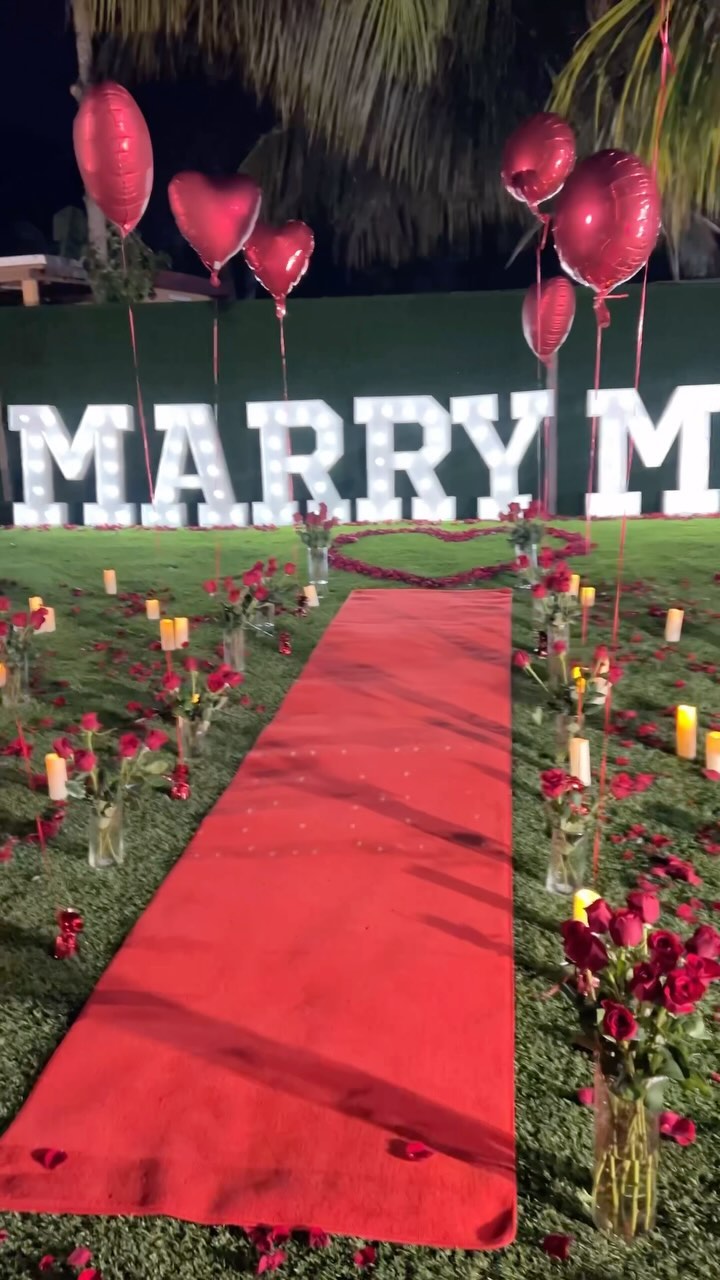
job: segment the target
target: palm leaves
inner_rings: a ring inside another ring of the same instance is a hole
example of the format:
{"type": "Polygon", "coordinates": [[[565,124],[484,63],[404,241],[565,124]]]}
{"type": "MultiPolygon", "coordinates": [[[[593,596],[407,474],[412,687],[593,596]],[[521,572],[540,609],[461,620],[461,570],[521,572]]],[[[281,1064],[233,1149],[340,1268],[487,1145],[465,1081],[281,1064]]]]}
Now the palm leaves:
{"type": "MultiPolygon", "coordinates": [[[[651,158],[660,84],[660,6],[656,0],[620,0],[597,20],[579,44],[553,87],[552,107],[575,118],[593,145],[617,145],[651,158]]],[[[720,9],[714,0],[670,0],[670,31],[676,71],[669,77],[666,110],[660,134],[658,176],[664,198],[666,230],[675,243],[696,210],[714,217],[720,209],[720,9]]]]}

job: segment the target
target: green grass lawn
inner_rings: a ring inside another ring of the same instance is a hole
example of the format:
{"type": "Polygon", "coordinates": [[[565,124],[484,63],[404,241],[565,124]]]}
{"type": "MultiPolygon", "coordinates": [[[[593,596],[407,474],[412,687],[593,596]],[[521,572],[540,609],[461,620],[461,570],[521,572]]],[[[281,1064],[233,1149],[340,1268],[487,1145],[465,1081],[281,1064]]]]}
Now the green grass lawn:
{"type": "MultiPolygon", "coordinates": [[[[556,930],[567,908],[543,891],[547,849],[538,794],[538,770],[551,764],[552,730],[534,725],[531,681],[514,672],[514,796],[517,1148],[520,1213],[517,1243],[500,1253],[482,1254],[380,1246],[374,1270],[380,1279],[439,1277],[539,1278],[561,1273],[570,1280],[679,1280],[718,1280],[720,1253],[717,1189],[720,1184],[720,1094],[689,1101],[671,1092],[667,1104],[695,1118],[699,1140],[687,1149],[663,1143],[658,1231],[629,1250],[593,1231],[589,1216],[592,1114],[575,1101],[576,1088],[591,1082],[588,1061],[567,1047],[571,1016],[563,1000],[542,998],[557,977],[561,951],[556,930]],[[558,1230],[576,1237],[569,1263],[551,1263],[538,1248],[544,1234],[558,1230]]],[[[263,712],[236,710],[223,714],[212,731],[211,752],[194,771],[192,799],[184,805],[153,794],[131,811],[127,828],[131,852],[124,866],[102,874],[88,868],[83,810],[75,805],[51,851],[57,895],[42,872],[38,850],[18,845],[13,861],[0,866],[0,1123],[4,1127],[18,1111],[38,1074],[84,1003],[100,974],[285,694],[336,610],[353,589],[376,585],[363,578],[336,573],[330,598],[293,626],[293,655],[281,657],[272,642],[256,640],[251,649],[246,687],[263,712]],[[87,921],[80,961],[56,962],[50,956],[53,902],[57,896],[81,909],[87,921]]],[[[214,533],[83,532],[0,531],[0,591],[21,608],[33,593],[56,607],[57,633],[43,639],[45,696],[26,710],[25,721],[32,726],[52,712],[56,725],[33,734],[36,768],[60,728],[92,709],[109,723],[131,699],[149,700],[112,656],[118,649],[143,658],[157,628],[142,617],[128,618],[102,591],[102,568],[115,567],[121,592],[169,593],[170,612],[191,616],[209,612],[201,581],[214,575],[214,533]],[[65,709],[50,705],[59,692],[68,699],[65,709]]],[[[707,663],[718,662],[720,584],[715,584],[717,521],[633,522],[628,529],[621,651],[633,657],[616,692],[615,706],[637,711],[637,723],[655,722],[666,744],[672,742],[672,722],[663,711],[679,699],[699,706],[701,748],[711,712],[720,713],[720,676],[688,670],[689,654],[707,663]],[[686,623],[679,651],[663,662],[653,656],[662,638],[662,620],[649,615],[650,605],[685,604],[686,623]]],[[[9,1233],[0,1250],[2,1280],[36,1277],[41,1255],[65,1256],[77,1243],[89,1246],[105,1280],[218,1280],[257,1268],[257,1253],[238,1229],[208,1229],[165,1219],[79,1219],[1,1213],[0,1227],[9,1233]]],[[[671,837],[673,851],[694,862],[703,882],[699,888],[674,884],[663,890],[663,925],[675,927],[675,906],[697,894],[702,922],[720,923],[710,904],[720,899],[720,861],[705,854],[696,841],[697,829],[717,816],[720,790],[695,767],[640,741],[627,748],[611,740],[611,775],[617,754],[629,756],[628,771],[657,774],[655,785],[639,796],[609,803],[608,837],[639,823],[671,837]]],[[[509,558],[503,535],[453,545],[405,532],[344,549],[366,560],[428,574],[443,574],[509,558]]],[[[260,557],[292,558],[293,533],[221,533],[223,572],[239,572],[260,557]]],[[[595,618],[609,617],[619,525],[597,522],[592,529],[599,548],[572,566],[600,588],[595,618]]],[[[339,1239],[320,1252],[294,1243],[282,1273],[330,1280],[354,1274],[351,1243],[339,1239]]],[[[609,898],[619,898],[649,864],[639,845],[616,846],[607,838],[602,849],[601,887],[609,898]]],[[[33,816],[41,800],[0,770],[0,835],[33,816]]],[[[533,637],[528,593],[517,592],[513,643],[531,649],[533,637]]],[[[219,638],[219,626],[207,623],[193,631],[193,652],[210,656],[219,638]]],[[[15,735],[15,724],[0,712],[0,747],[15,735]]],[[[704,1057],[707,1069],[720,1068],[716,1037],[704,1057]]],[[[594,764],[600,762],[600,725],[590,731],[594,764]]],[[[609,627],[592,626],[592,642],[609,639],[609,627]]],[[[493,1062],[478,1060],[477,1072],[493,1071],[493,1062]]]]}

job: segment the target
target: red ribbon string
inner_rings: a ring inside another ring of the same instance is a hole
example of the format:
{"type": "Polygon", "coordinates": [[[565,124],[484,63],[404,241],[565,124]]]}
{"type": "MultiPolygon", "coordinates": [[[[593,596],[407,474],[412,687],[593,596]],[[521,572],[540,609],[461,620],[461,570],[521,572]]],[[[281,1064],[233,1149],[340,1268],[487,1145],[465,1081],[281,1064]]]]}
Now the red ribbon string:
{"type": "MultiPolygon", "coordinates": [[[[134,369],[138,415],[140,423],[149,493],[151,506],[154,504],[154,490],[150,457],[149,443],[140,378],[133,307],[131,302],[128,302],[128,317],[134,369]]],[[[123,272],[127,273],[125,242],[123,237],[121,245],[123,272]]]]}
{"type": "MultiPolygon", "coordinates": [[[[216,424],[219,428],[219,303],[217,296],[214,300],[214,308],[212,332],[212,353],[214,396],[214,414],[216,424]]],[[[215,580],[219,582],[221,563],[221,547],[218,536],[215,545],[215,580]]],[[[215,272],[211,277],[211,283],[219,286],[219,278],[215,272]]]]}
{"type": "MultiPolygon", "coordinates": [[[[287,366],[285,335],[284,331],[285,303],[284,299],[276,301],[276,310],[279,326],[283,389],[283,400],[288,401],[288,389],[287,366]]],[[[288,470],[288,490],[290,503],[294,502],[294,486],[292,473],[288,470]]],[[[286,434],[287,454],[289,458],[291,452],[291,438],[289,427],[286,434]]]]}
{"type": "Polygon", "coordinates": [[[605,317],[607,310],[604,300],[597,298],[595,302],[596,330],[596,342],[594,376],[593,386],[594,392],[594,411],[591,423],[591,435],[589,465],[586,492],[586,518],[585,539],[586,553],[589,553],[591,541],[590,533],[591,525],[591,499],[594,489],[595,462],[598,426],[598,419],[596,408],[600,383],[602,348],[602,333],[607,324],[605,317]]]}
{"type": "MultiPolygon", "coordinates": [[[[657,180],[661,131],[667,105],[669,75],[674,73],[676,66],[669,43],[670,0],[660,0],[659,37],[662,45],[659,89],[655,115],[651,165],[653,176],[657,180]]],[[[599,776],[598,807],[593,849],[593,882],[598,878],[602,827],[606,794],[606,786],[612,700],[612,685],[609,685],[605,706],[603,744],[599,776]]],[[[611,650],[614,655],[617,651],[624,569],[624,559],[627,529],[627,510],[625,505],[622,516],[616,570],[616,584],[613,615],[611,650]]],[[[644,268],[637,328],[634,379],[634,391],[639,392],[647,298],[649,259],[644,268]]],[[[633,437],[629,435],[627,456],[625,493],[629,488],[634,449],[633,437]]]]}

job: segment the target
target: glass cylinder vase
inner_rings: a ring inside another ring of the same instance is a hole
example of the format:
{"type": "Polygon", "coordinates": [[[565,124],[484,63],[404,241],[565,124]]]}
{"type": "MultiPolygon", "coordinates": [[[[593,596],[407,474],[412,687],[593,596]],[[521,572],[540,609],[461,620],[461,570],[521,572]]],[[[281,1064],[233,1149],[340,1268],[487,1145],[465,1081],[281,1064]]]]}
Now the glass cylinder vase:
{"type": "Polygon", "coordinates": [[[554,828],[551,834],[551,842],[546,881],[546,890],[550,893],[567,896],[572,894],[585,883],[586,858],[583,838],[570,840],[560,828],[554,828]]]}
{"type": "Polygon", "coordinates": [[[22,654],[16,662],[6,664],[6,677],[4,686],[0,690],[0,697],[4,706],[13,707],[27,700],[30,696],[29,675],[29,658],[27,654],[22,654]]]}
{"type": "Polygon", "coordinates": [[[226,627],[223,633],[223,663],[234,671],[242,673],[245,669],[246,643],[245,630],[243,626],[226,627]]]}
{"type": "Polygon", "coordinates": [[[617,1092],[598,1067],[596,1073],[594,1090],[595,1144],[593,1186],[593,1219],[596,1227],[629,1242],[654,1228],[656,1215],[659,1148],[659,1114],[648,1109],[643,1098],[627,1097],[617,1092]]]}
{"type": "Polygon", "coordinates": [[[319,596],[327,590],[329,577],[329,546],[312,546],[307,548],[309,582],[316,587],[319,596]]]}
{"type": "Polygon", "coordinates": [[[196,758],[204,753],[207,744],[210,721],[200,718],[189,718],[182,716],[177,720],[180,749],[183,759],[196,758]]]}
{"type": "Polygon", "coordinates": [[[125,855],[124,832],[124,812],[122,799],[118,798],[115,803],[100,803],[92,807],[89,820],[88,837],[89,865],[97,870],[124,863],[125,855]]]}
{"type": "Polygon", "coordinates": [[[554,760],[557,765],[562,765],[567,762],[569,754],[569,743],[571,722],[570,717],[565,711],[555,713],[554,726],[554,737],[555,741],[554,752],[554,760]]]}
{"type": "Polygon", "coordinates": [[[567,666],[569,642],[569,623],[562,621],[553,621],[548,628],[548,676],[551,687],[558,688],[567,684],[567,666]]]}

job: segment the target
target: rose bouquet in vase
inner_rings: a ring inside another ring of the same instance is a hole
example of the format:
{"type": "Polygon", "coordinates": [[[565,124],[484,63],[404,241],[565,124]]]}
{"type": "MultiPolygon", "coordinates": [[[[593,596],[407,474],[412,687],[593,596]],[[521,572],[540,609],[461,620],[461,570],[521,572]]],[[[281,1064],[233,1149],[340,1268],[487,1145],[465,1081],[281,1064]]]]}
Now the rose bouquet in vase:
{"type": "Polygon", "coordinates": [[[653,1228],[656,1214],[659,1125],[666,1086],[670,1081],[687,1091],[710,1091],[692,1062],[699,1043],[710,1037],[700,1005],[711,983],[720,977],[720,933],[708,926],[699,926],[687,941],[674,932],[654,928],[661,910],[655,893],[638,890],[629,894],[626,906],[613,909],[601,898],[586,908],[587,923],[570,920],[561,925],[566,959],[575,969],[562,988],[577,1010],[581,1031],[575,1041],[594,1053],[596,1064],[594,1099],[595,1121],[595,1158],[593,1182],[593,1213],[595,1225],[628,1241],[653,1228]]]}
{"type": "MultiPolygon", "coordinates": [[[[556,656],[558,652],[567,653],[570,641],[571,624],[579,614],[579,605],[576,597],[570,593],[571,573],[564,561],[551,566],[541,579],[532,585],[533,611],[536,624],[546,641],[545,646],[551,669],[557,667],[556,656]],[[563,646],[561,650],[556,649],[558,644],[563,646]]],[[[552,558],[553,553],[549,551],[540,555],[541,566],[545,556],[552,558]]]]}
{"type": "Polygon", "coordinates": [[[125,811],[127,803],[142,787],[160,787],[166,785],[166,777],[171,767],[171,756],[161,749],[168,743],[168,735],[157,729],[148,729],[142,738],[135,733],[104,729],[95,712],[81,716],[80,726],[85,740],[82,748],[75,748],[66,737],[54,745],[57,752],[65,757],[73,771],[67,783],[68,795],[87,800],[90,806],[89,829],[89,862],[92,867],[103,868],[123,862],[125,857],[125,811]]]}
{"type": "Polygon", "coordinates": [[[500,514],[500,520],[510,526],[508,535],[515,552],[517,567],[526,572],[529,579],[526,585],[535,580],[538,569],[538,552],[544,532],[543,513],[541,503],[533,501],[524,509],[516,502],[510,503],[506,511],[500,514]]]}
{"type": "MultiPolygon", "coordinates": [[[[275,632],[275,615],[297,608],[297,592],[293,580],[297,567],[292,563],[285,564],[281,573],[276,559],[270,558],[267,562],[259,561],[239,579],[228,577],[223,580],[222,620],[223,624],[223,662],[237,672],[245,670],[246,638],[248,628],[266,635],[275,632]]],[[[211,596],[218,592],[218,583],[212,580],[202,584],[211,596]]]]}
{"type": "Polygon", "coordinates": [[[550,839],[550,852],[546,882],[547,891],[554,894],[569,895],[585,883],[586,843],[585,838],[593,809],[583,798],[585,790],[583,782],[559,769],[550,769],[540,773],[540,782],[545,808],[546,831],[550,839]]]}
{"type": "Polygon", "coordinates": [[[547,666],[547,679],[543,679],[527,651],[518,650],[513,657],[513,664],[524,671],[533,679],[542,699],[532,712],[532,719],[539,725],[543,723],[546,712],[554,718],[555,732],[554,756],[557,764],[562,764],[568,759],[570,738],[580,732],[584,716],[605,704],[609,688],[622,674],[621,668],[610,665],[605,647],[598,647],[591,667],[583,667],[568,657],[566,640],[558,638],[553,641],[551,659],[547,666]]]}
{"type": "Polygon", "coordinates": [[[316,587],[319,596],[327,590],[329,577],[329,549],[334,529],[338,523],[336,519],[328,517],[328,509],[325,503],[321,503],[317,513],[307,512],[305,519],[299,512],[293,517],[297,533],[307,550],[309,582],[316,587]]]}
{"type": "Polygon", "coordinates": [[[200,676],[198,660],[189,656],[183,662],[184,674],[170,670],[163,678],[161,692],[155,696],[164,706],[175,722],[177,730],[179,754],[185,759],[198,755],[204,750],[212,720],[227,704],[231,693],[243,684],[245,676],[224,663],[204,678],[200,676]]]}
{"type": "Polygon", "coordinates": [[[30,612],[20,611],[7,616],[11,605],[6,597],[0,597],[0,698],[6,707],[12,707],[29,697],[31,659],[37,633],[43,629],[48,612],[44,606],[30,612]]]}

